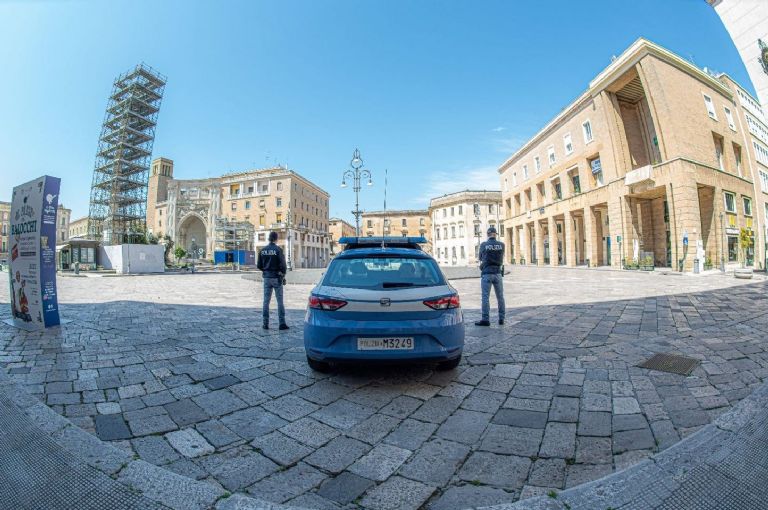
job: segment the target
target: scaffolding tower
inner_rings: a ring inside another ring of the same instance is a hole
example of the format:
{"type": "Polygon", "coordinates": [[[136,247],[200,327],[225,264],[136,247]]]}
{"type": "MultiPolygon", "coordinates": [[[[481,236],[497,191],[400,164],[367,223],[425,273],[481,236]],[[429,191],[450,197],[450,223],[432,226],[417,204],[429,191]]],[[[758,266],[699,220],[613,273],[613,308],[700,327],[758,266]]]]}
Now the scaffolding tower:
{"type": "Polygon", "coordinates": [[[146,203],[150,163],[157,118],[167,78],[143,63],[116,78],[108,103],[99,141],[91,189],[88,228],[88,236],[108,245],[136,242],[146,231],[146,203]]]}

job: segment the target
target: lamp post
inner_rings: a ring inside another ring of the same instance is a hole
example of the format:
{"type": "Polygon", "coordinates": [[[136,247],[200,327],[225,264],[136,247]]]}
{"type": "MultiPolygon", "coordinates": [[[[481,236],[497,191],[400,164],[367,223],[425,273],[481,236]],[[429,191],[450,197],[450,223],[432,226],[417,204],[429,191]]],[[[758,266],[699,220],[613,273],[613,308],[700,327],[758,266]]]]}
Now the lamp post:
{"type": "Polygon", "coordinates": [[[353,189],[355,193],[355,208],[352,212],[355,217],[356,227],[356,236],[360,236],[360,217],[362,213],[359,208],[359,193],[361,190],[361,180],[367,177],[367,185],[372,186],[371,174],[369,170],[363,168],[363,161],[360,155],[360,151],[356,148],[353,154],[353,157],[350,163],[351,170],[346,170],[343,174],[341,188],[347,188],[346,178],[352,179],[353,189]]]}

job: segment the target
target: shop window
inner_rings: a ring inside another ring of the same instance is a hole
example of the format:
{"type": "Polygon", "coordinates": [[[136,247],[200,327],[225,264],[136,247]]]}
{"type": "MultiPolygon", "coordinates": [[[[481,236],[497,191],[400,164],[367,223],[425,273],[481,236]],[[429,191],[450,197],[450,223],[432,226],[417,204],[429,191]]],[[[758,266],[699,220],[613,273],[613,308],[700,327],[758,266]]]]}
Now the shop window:
{"type": "Polygon", "coordinates": [[[738,262],[738,240],[739,240],[737,236],[728,236],[728,262],[738,262]]]}

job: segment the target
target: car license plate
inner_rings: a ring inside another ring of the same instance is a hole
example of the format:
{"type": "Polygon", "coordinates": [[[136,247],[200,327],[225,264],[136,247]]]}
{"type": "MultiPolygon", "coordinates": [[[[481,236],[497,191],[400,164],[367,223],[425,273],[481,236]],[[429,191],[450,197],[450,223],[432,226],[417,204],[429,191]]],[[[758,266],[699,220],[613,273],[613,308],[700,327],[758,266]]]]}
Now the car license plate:
{"type": "Polygon", "coordinates": [[[414,350],[414,337],[385,337],[383,338],[358,338],[358,350],[414,350]]]}

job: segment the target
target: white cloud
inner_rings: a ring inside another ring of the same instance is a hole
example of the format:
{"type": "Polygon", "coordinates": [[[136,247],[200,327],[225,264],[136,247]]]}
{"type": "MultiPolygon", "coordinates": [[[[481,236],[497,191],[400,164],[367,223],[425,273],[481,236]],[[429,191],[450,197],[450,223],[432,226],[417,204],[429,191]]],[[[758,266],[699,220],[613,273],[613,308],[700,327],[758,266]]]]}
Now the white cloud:
{"type": "Polygon", "coordinates": [[[503,126],[499,126],[494,128],[490,131],[497,132],[497,133],[500,132],[505,131],[507,128],[503,126]]]}
{"type": "Polygon", "coordinates": [[[452,172],[444,171],[434,171],[425,176],[421,193],[412,198],[412,203],[417,204],[421,207],[428,207],[430,199],[447,194],[465,190],[500,190],[500,181],[497,166],[488,166],[460,169],[452,172]]]}
{"type": "Polygon", "coordinates": [[[504,153],[508,156],[517,151],[524,143],[528,139],[518,136],[511,136],[504,138],[495,138],[491,140],[494,149],[498,152],[504,153]]]}

